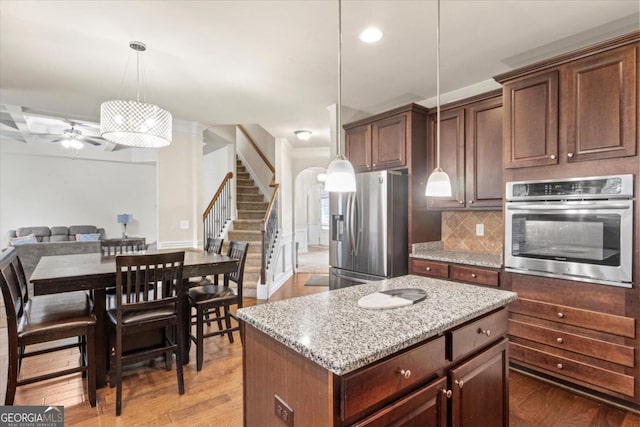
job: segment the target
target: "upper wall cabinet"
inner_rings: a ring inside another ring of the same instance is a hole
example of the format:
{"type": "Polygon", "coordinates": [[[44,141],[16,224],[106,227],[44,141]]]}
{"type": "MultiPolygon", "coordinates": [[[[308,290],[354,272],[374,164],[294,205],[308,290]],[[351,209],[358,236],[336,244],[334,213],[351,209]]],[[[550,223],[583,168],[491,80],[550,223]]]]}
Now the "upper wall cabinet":
{"type": "Polygon", "coordinates": [[[345,155],[351,162],[356,172],[390,169],[406,166],[408,112],[385,118],[363,125],[345,129],[345,155]]]}
{"type": "MultiPolygon", "coordinates": [[[[430,209],[485,208],[502,208],[502,149],[503,145],[502,130],[503,119],[502,98],[499,91],[444,106],[441,115],[440,167],[450,176],[452,187],[452,198],[428,197],[428,205],[430,209]]],[[[429,115],[429,151],[431,160],[436,158],[436,113],[429,115]]],[[[435,167],[434,159],[431,167],[435,167]]]]}
{"type": "Polygon", "coordinates": [[[559,164],[637,155],[638,127],[638,32],[613,42],[599,45],[559,57],[496,77],[497,81],[503,83],[504,113],[504,161],[506,169],[559,164]]]}

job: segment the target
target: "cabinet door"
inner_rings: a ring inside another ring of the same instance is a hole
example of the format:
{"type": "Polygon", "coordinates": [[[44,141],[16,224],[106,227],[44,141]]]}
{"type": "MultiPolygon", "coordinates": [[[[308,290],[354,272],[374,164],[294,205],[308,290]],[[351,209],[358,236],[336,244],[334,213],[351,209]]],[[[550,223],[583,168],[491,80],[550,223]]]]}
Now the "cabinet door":
{"type": "Polygon", "coordinates": [[[418,390],[386,407],[359,423],[355,424],[355,427],[421,426],[422,427],[444,427],[446,424],[446,403],[444,391],[446,394],[446,378],[442,378],[418,390]]]}
{"type": "MultiPolygon", "coordinates": [[[[464,207],[465,195],[464,155],[465,115],[464,109],[459,109],[441,112],[441,119],[440,166],[449,176],[452,188],[452,198],[434,197],[428,197],[428,208],[460,208],[464,207]]],[[[436,166],[437,162],[437,123],[436,113],[429,116],[429,139],[430,148],[429,152],[433,153],[432,158],[429,162],[430,166],[429,173],[431,173],[436,166]]]]}
{"type": "Polygon", "coordinates": [[[450,371],[451,388],[453,393],[451,400],[451,418],[453,427],[481,426],[486,427],[505,427],[509,425],[508,396],[508,366],[507,339],[502,339],[500,342],[450,371]]]}
{"type": "Polygon", "coordinates": [[[561,136],[567,149],[567,157],[569,162],[629,156],[635,155],[637,151],[637,74],[636,63],[637,47],[633,45],[590,57],[570,63],[563,69],[562,100],[566,113],[562,123],[563,132],[561,136]]]}
{"type": "Polygon", "coordinates": [[[367,124],[350,129],[345,131],[345,155],[353,166],[356,172],[360,172],[370,170],[371,166],[371,125],[367,124]]]}
{"type": "Polygon", "coordinates": [[[515,168],[558,164],[558,70],[548,72],[506,83],[503,87],[504,117],[504,168],[515,168]]]}
{"type": "Polygon", "coordinates": [[[374,122],[372,126],[372,151],[371,155],[372,161],[372,169],[376,170],[380,170],[404,166],[406,165],[406,150],[407,142],[406,137],[407,117],[406,113],[401,115],[392,117],[374,122]]]}
{"type": "Polygon", "coordinates": [[[466,144],[466,202],[468,208],[479,207],[502,207],[502,200],[503,188],[502,184],[503,156],[503,136],[502,132],[503,118],[502,98],[498,97],[470,105],[467,109],[466,144]]]}

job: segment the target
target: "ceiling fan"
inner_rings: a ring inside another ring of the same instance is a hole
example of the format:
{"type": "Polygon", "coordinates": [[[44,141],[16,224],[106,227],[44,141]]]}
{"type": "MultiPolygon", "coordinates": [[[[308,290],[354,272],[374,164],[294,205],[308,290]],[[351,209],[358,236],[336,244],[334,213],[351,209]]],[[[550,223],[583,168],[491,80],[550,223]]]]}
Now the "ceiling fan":
{"type": "Polygon", "coordinates": [[[63,130],[63,133],[60,137],[53,140],[50,142],[60,142],[64,148],[80,149],[84,147],[84,143],[89,143],[95,146],[101,145],[104,141],[100,138],[94,137],[84,136],[81,131],[75,128],[75,123],[71,123],[71,128],[63,130]]]}
{"type": "Polygon", "coordinates": [[[89,123],[78,122],[60,118],[38,117],[26,117],[29,124],[30,134],[39,138],[44,142],[51,143],[55,143],[59,142],[63,147],[73,149],[82,149],[86,143],[95,146],[99,146],[105,144],[105,140],[96,135],[99,131],[96,125],[89,123]]]}

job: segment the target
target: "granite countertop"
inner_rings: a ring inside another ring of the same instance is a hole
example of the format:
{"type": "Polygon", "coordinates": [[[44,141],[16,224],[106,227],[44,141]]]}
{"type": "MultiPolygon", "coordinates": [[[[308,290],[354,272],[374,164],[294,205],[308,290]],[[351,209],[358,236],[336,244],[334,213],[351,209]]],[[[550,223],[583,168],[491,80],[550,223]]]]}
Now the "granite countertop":
{"type": "Polygon", "coordinates": [[[479,266],[491,268],[502,268],[502,255],[445,250],[443,246],[443,241],[437,242],[430,242],[414,244],[410,257],[414,258],[432,260],[479,266]]]}
{"type": "Polygon", "coordinates": [[[506,291],[411,275],[245,308],[238,310],[239,318],[335,374],[343,375],[429,338],[439,335],[456,326],[505,305],[518,297],[515,293],[506,291]],[[407,307],[384,310],[369,310],[360,308],[356,305],[360,297],[376,291],[400,288],[419,288],[428,291],[426,300],[407,307]]]}

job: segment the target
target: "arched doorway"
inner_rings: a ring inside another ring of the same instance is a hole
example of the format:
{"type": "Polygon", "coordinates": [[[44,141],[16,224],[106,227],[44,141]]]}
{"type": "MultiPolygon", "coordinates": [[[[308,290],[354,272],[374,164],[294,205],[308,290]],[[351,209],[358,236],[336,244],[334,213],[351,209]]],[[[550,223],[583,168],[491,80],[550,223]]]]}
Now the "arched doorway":
{"type": "Polygon", "coordinates": [[[311,167],[300,171],[294,181],[294,223],[297,259],[295,271],[305,273],[329,274],[329,196],[324,190],[324,182],[323,177],[326,173],[326,169],[319,167],[311,167]]]}

